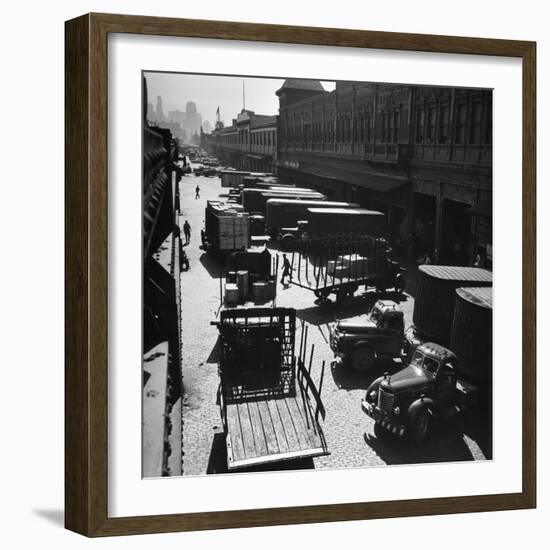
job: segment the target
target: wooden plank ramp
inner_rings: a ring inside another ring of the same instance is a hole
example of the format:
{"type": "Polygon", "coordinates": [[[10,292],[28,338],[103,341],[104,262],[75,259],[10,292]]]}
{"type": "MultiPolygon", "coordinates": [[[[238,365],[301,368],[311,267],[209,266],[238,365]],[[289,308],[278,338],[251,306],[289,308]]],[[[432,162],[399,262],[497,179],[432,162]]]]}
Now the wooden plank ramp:
{"type": "Polygon", "coordinates": [[[295,397],[290,396],[274,399],[252,400],[230,404],[226,406],[227,424],[226,442],[228,454],[228,466],[229,470],[288,460],[319,456],[327,454],[319,428],[312,415],[307,401],[303,400],[299,392],[295,397]]]}

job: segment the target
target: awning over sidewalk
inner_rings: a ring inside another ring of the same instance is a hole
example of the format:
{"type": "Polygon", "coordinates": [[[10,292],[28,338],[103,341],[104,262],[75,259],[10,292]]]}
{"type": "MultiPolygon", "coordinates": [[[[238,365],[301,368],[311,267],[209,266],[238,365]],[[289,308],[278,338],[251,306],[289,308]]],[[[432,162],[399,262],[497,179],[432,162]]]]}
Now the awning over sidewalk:
{"type": "Polygon", "coordinates": [[[334,166],[320,165],[311,165],[306,167],[301,167],[300,171],[320,177],[344,182],[361,187],[367,188],[375,191],[384,192],[390,191],[396,188],[409,183],[409,178],[396,174],[390,174],[375,172],[368,170],[361,171],[342,168],[334,166]]]}

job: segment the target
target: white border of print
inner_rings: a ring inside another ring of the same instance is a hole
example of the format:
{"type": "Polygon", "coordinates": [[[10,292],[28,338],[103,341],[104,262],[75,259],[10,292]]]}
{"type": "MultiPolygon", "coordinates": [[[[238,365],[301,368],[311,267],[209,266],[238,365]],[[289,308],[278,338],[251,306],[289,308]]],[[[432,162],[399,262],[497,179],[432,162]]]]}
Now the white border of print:
{"type": "Polygon", "coordinates": [[[521,399],[522,239],[521,186],[522,117],[521,59],[296,45],[114,34],[109,37],[109,369],[109,517],[117,517],[257,508],[521,492],[521,399]],[[494,88],[494,272],[494,367],[494,460],[485,462],[450,463],[358,469],[266,473],[258,474],[151,479],[141,480],[141,237],[141,69],[150,70],[266,76],[309,77],[324,80],[361,80],[494,88]]]}

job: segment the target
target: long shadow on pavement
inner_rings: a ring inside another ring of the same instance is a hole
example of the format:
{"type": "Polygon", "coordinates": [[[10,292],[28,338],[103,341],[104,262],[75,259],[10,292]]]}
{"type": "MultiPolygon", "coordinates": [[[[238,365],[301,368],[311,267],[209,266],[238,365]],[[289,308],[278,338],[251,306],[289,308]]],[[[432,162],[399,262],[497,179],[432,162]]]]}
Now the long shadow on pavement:
{"type": "Polygon", "coordinates": [[[420,444],[415,444],[405,437],[396,436],[382,431],[381,437],[370,434],[364,434],[364,441],[387,465],[398,464],[414,464],[468,461],[475,460],[463,437],[463,424],[459,418],[444,421],[433,422],[427,440],[420,444]]]}
{"type": "Polygon", "coordinates": [[[338,319],[344,319],[367,313],[371,308],[373,303],[370,299],[366,299],[362,296],[356,296],[350,306],[343,308],[332,302],[323,302],[311,307],[301,309],[296,311],[297,317],[315,326],[325,325],[338,319]]]}
{"type": "Polygon", "coordinates": [[[221,339],[219,334],[214,345],[206,361],[207,364],[215,364],[219,363],[220,355],[221,339]]]}
{"type": "Polygon", "coordinates": [[[207,253],[203,253],[199,259],[201,263],[206,270],[212,278],[219,278],[223,273],[223,265],[221,261],[207,253]]]}
{"type": "Polygon", "coordinates": [[[366,372],[360,372],[356,371],[348,364],[340,360],[331,362],[331,372],[335,384],[339,389],[348,390],[355,390],[359,389],[366,390],[373,381],[387,372],[391,375],[398,370],[404,367],[403,363],[399,360],[385,359],[378,359],[373,367],[366,372]]]}

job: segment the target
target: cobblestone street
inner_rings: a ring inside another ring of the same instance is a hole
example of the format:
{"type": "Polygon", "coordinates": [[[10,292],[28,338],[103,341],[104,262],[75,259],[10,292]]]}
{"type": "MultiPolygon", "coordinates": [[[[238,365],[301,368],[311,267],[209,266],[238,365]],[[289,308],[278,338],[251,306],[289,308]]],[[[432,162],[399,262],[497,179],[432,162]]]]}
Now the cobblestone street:
{"type": "MultiPolygon", "coordinates": [[[[315,382],[319,382],[322,362],[326,364],[321,396],[326,409],[326,419],[323,426],[330,454],[299,465],[293,464],[286,467],[344,468],[351,467],[371,467],[393,464],[486,459],[491,448],[487,427],[478,424],[472,427],[459,417],[439,428],[436,424],[429,440],[420,446],[414,446],[404,441],[389,437],[382,440],[374,437],[372,420],[361,411],[360,402],[370,382],[385,371],[395,370],[399,366],[388,361],[380,361],[373,371],[361,375],[334,360],[328,341],[328,324],[336,319],[351,318],[365,314],[379,296],[374,290],[362,295],[358,292],[349,308],[339,308],[333,303],[315,305],[313,293],[296,286],[282,286],[279,282],[277,292],[277,306],[296,308],[300,326],[308,326],[308,345],[315,345],[312,375],[315,382]]],[[[226,472],[224,439],[216,396],[218,384],[217,363],[218,330],[209,323],[215,318],[220,304],[219,263],[200,248],[200,231],[203,225],[206,200],[219,198],[223,191],[218,177],[210,178],[188,174],[180,181],[181,213],[180,228],[187,219],[192,227],[191,242],[185,247],[190,263],[190,270],[181,274],[182,312],[182,350],[184,395],[183,410],[183,469],[185,475],[226,472]],[[200,199],[195,199],[195,188],[200,185],[200,199]]],[[[405,315],[405,327],[412,323],[413,295],[416,266],[407,264],[407,289],[403,297],[388,293],[385,298],[397,300],[405,315]]]]}

